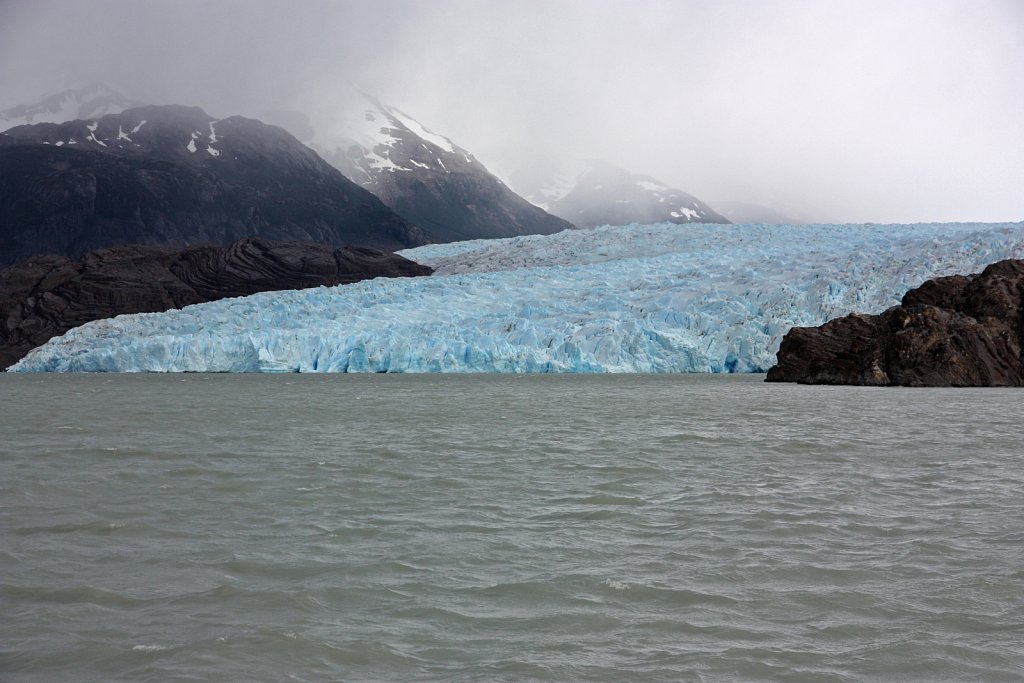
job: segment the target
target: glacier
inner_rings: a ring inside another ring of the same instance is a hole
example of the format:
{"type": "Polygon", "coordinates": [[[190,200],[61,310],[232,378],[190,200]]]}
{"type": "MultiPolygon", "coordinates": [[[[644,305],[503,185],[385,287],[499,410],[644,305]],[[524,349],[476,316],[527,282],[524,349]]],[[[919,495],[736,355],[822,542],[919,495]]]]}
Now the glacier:
{"type": "Polygon", "coordinates": [[[434,277],[378,279],[337,287],[266,293],[196,305],[163,313],[125,315],[82,325],[30,352],[11,371],[242,372],[764,372],[773,364],[781,338],[792,325],[816,325],[853,311],[876,313],[898,303],[904,292],[935,276],[976,272],[997,259],[1024,257],[1024,223],[964,224],[891,225],[638,225],[567,231],[558,234],[424,246],[399,253],[436,269],[434,277]]]}

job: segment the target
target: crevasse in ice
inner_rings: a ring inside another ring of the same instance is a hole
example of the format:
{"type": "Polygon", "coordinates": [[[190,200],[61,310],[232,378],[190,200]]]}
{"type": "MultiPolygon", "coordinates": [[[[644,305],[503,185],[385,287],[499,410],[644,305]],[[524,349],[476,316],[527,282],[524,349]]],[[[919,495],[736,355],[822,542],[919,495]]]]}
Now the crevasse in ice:
{"type": "Polygon", "coordinates": [[[772,366],[782,336],[792,325],[815,325],[852,311],[877,312],[896,304],[907,290],[934,276],[976,272],[997,259],[1024,257],[1024,224],[818,225],[796,226],[728,225],[671,225],[609,227],[539,236],[427,246],[403,252],[407,257],[435,267],[439,273],[426,278],[378,279],[339,287],[268,293],[198,305],[164,313],[127,315],[83,325],[35,350],[11,369],[16,371],[373,372],[761,372],[772,366]]]}

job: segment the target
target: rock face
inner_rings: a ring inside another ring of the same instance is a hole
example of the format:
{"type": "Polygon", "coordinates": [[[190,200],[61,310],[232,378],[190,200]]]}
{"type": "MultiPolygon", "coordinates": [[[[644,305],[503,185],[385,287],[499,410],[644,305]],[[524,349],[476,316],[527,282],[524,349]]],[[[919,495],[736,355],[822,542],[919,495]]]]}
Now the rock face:
{"type": "Polygon", "coordinates": [[[174,245],[227,244],[246,237],[308,241],[331,245],[356,244],[391,250],[428,243],[423,232],[394,213],[367,191],[352,182],[284,130],[239,116],[218,120],[195,108],[175,106],[146,106],[87,120],[19,126],[0,134],[0,267],[37,254],[50,253],[76,258],[93,249],[124,244],[174,245]]]}
{"type": "Polygon", "coordinates": [[[347,93],[331,121],[310,127],[309,145],[348,177],[375,195],[402,217],[425,230],[433,242],[442,243],[474,239],[512,237],[531,234],[552,234],[573,227],[570,223],[546,212],[513,192],[470,153],[447,138],[430,131],[412,117],[353,88],[341,88],[347,93]]]}
{"type": "Polygon", "coordinates": [[[892,386],[1024,386],[1024,260],[1006,260],[990,265],[980,275],[939,277],[904,295],[901,304],[875,316],[852,314],[815,328],[793,328],[782,341],[777,365],[770,370],[766,381],[817,384],[839,384],[892,386]]]}
{"type": "Polygon", "coordinates": [[[673,223],[730,223],[727,219],[699,199],[665,184],[652,177],[633,173],[604,162],[589,162],[570,169],[567,163],[564,168],[552,167],[546,172],[522,172],[516,176],[517,187],[522,187],[525,196],[554,214],[572,222],[582,228],[610,225],[673,223]]]}
{"type": "Polygon", "coordinates": [[[376,277],[398,277],[428,275],[433,271],[397,255],[362,247],[334,248],[316,244],[273,241],[253,238],[225,247],[196,247],[184,249],[154,246],[125,246],[93,251],[77,262],[58,255],[40,255],[0,271],[0,368],[6,368],[35,347],[86,322],[127,313],[158,312],[193,304],[268,291],[345,284],[376,277]]]}

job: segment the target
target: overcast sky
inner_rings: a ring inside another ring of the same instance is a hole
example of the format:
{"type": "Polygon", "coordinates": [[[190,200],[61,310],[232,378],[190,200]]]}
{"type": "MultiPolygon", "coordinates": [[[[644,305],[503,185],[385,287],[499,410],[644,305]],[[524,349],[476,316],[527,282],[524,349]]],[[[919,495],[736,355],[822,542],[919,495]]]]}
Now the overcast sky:
{"type": "Polygon", "coordinates": [[[615,0],[322,0],[0,0],[0,108],[37,101],[44,94],[101,80],[144,102],[198,104],[214,115],[259,115],[271,109],[313,110],[346,78],[455,141],[505,178],[520,166],[547,155],[603,159],[657,178],[712,203],[725,199],[753,201],[827,220],[893,222],[968,220],[1024,220],[1024,3],[1019,0],[615,0]]]}

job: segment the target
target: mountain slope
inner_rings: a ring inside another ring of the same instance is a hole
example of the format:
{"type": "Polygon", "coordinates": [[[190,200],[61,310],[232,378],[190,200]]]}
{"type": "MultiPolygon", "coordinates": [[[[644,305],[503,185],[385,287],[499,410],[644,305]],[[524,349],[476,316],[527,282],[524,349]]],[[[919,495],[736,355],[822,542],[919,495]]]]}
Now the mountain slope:
{"type": "Polygon", "coordinates": [[[530,234],[550,234],[573,227],[570,223],[547,213],[516,194],[469,153],[446,138],[431,132],[413,118],[351,88],[346,104],[329,124],[314,126],[317,133],[307,142],[329,162],[380,199],[405,219],[421,227],[438,243],[469,239],[509,237],[530,234]]]}
{"type": "Polygon", "coordinates": [[[525,195],[554,214],[572,222],[580,227],[595,227],[599,225],[615,225],[669,223],[729,223],[730,221],[697,198],[667,185],[649,176],[636,174],[603,162],[591,162],[571,168],[550,169],[540,177],[535,175],[521,176],[525,195]]]}
{"type": "Polygon", "coordinates": [[[227,244],[251,236],[339,245],[349,243],[390,250],[427,243],[424,233],[389,210],[376,197],[350,181],[284,130],[239,116],[217,120],[196,107],[150,106],[130,109],[95,120],[78,120],[16,127],[0,134],[0,266],[40,253],[55,253],[75,258],[92,249],[119,244],[160,244],[164,245],[227,244]]]}
{"type": "Polygon", "coordinates": [[[0,271],[0,370],[51,338],[90,321],[128,313],[157,312],[199,303],[269,291],[346,284],[369,278],[429,275],[432,270],[396,255],[360,247],[337,248],[308,243],[247,239],[226,247],[195,247],[123,246],[94,251],[77,261],[54,255],[39,255],[0,271]]]}

